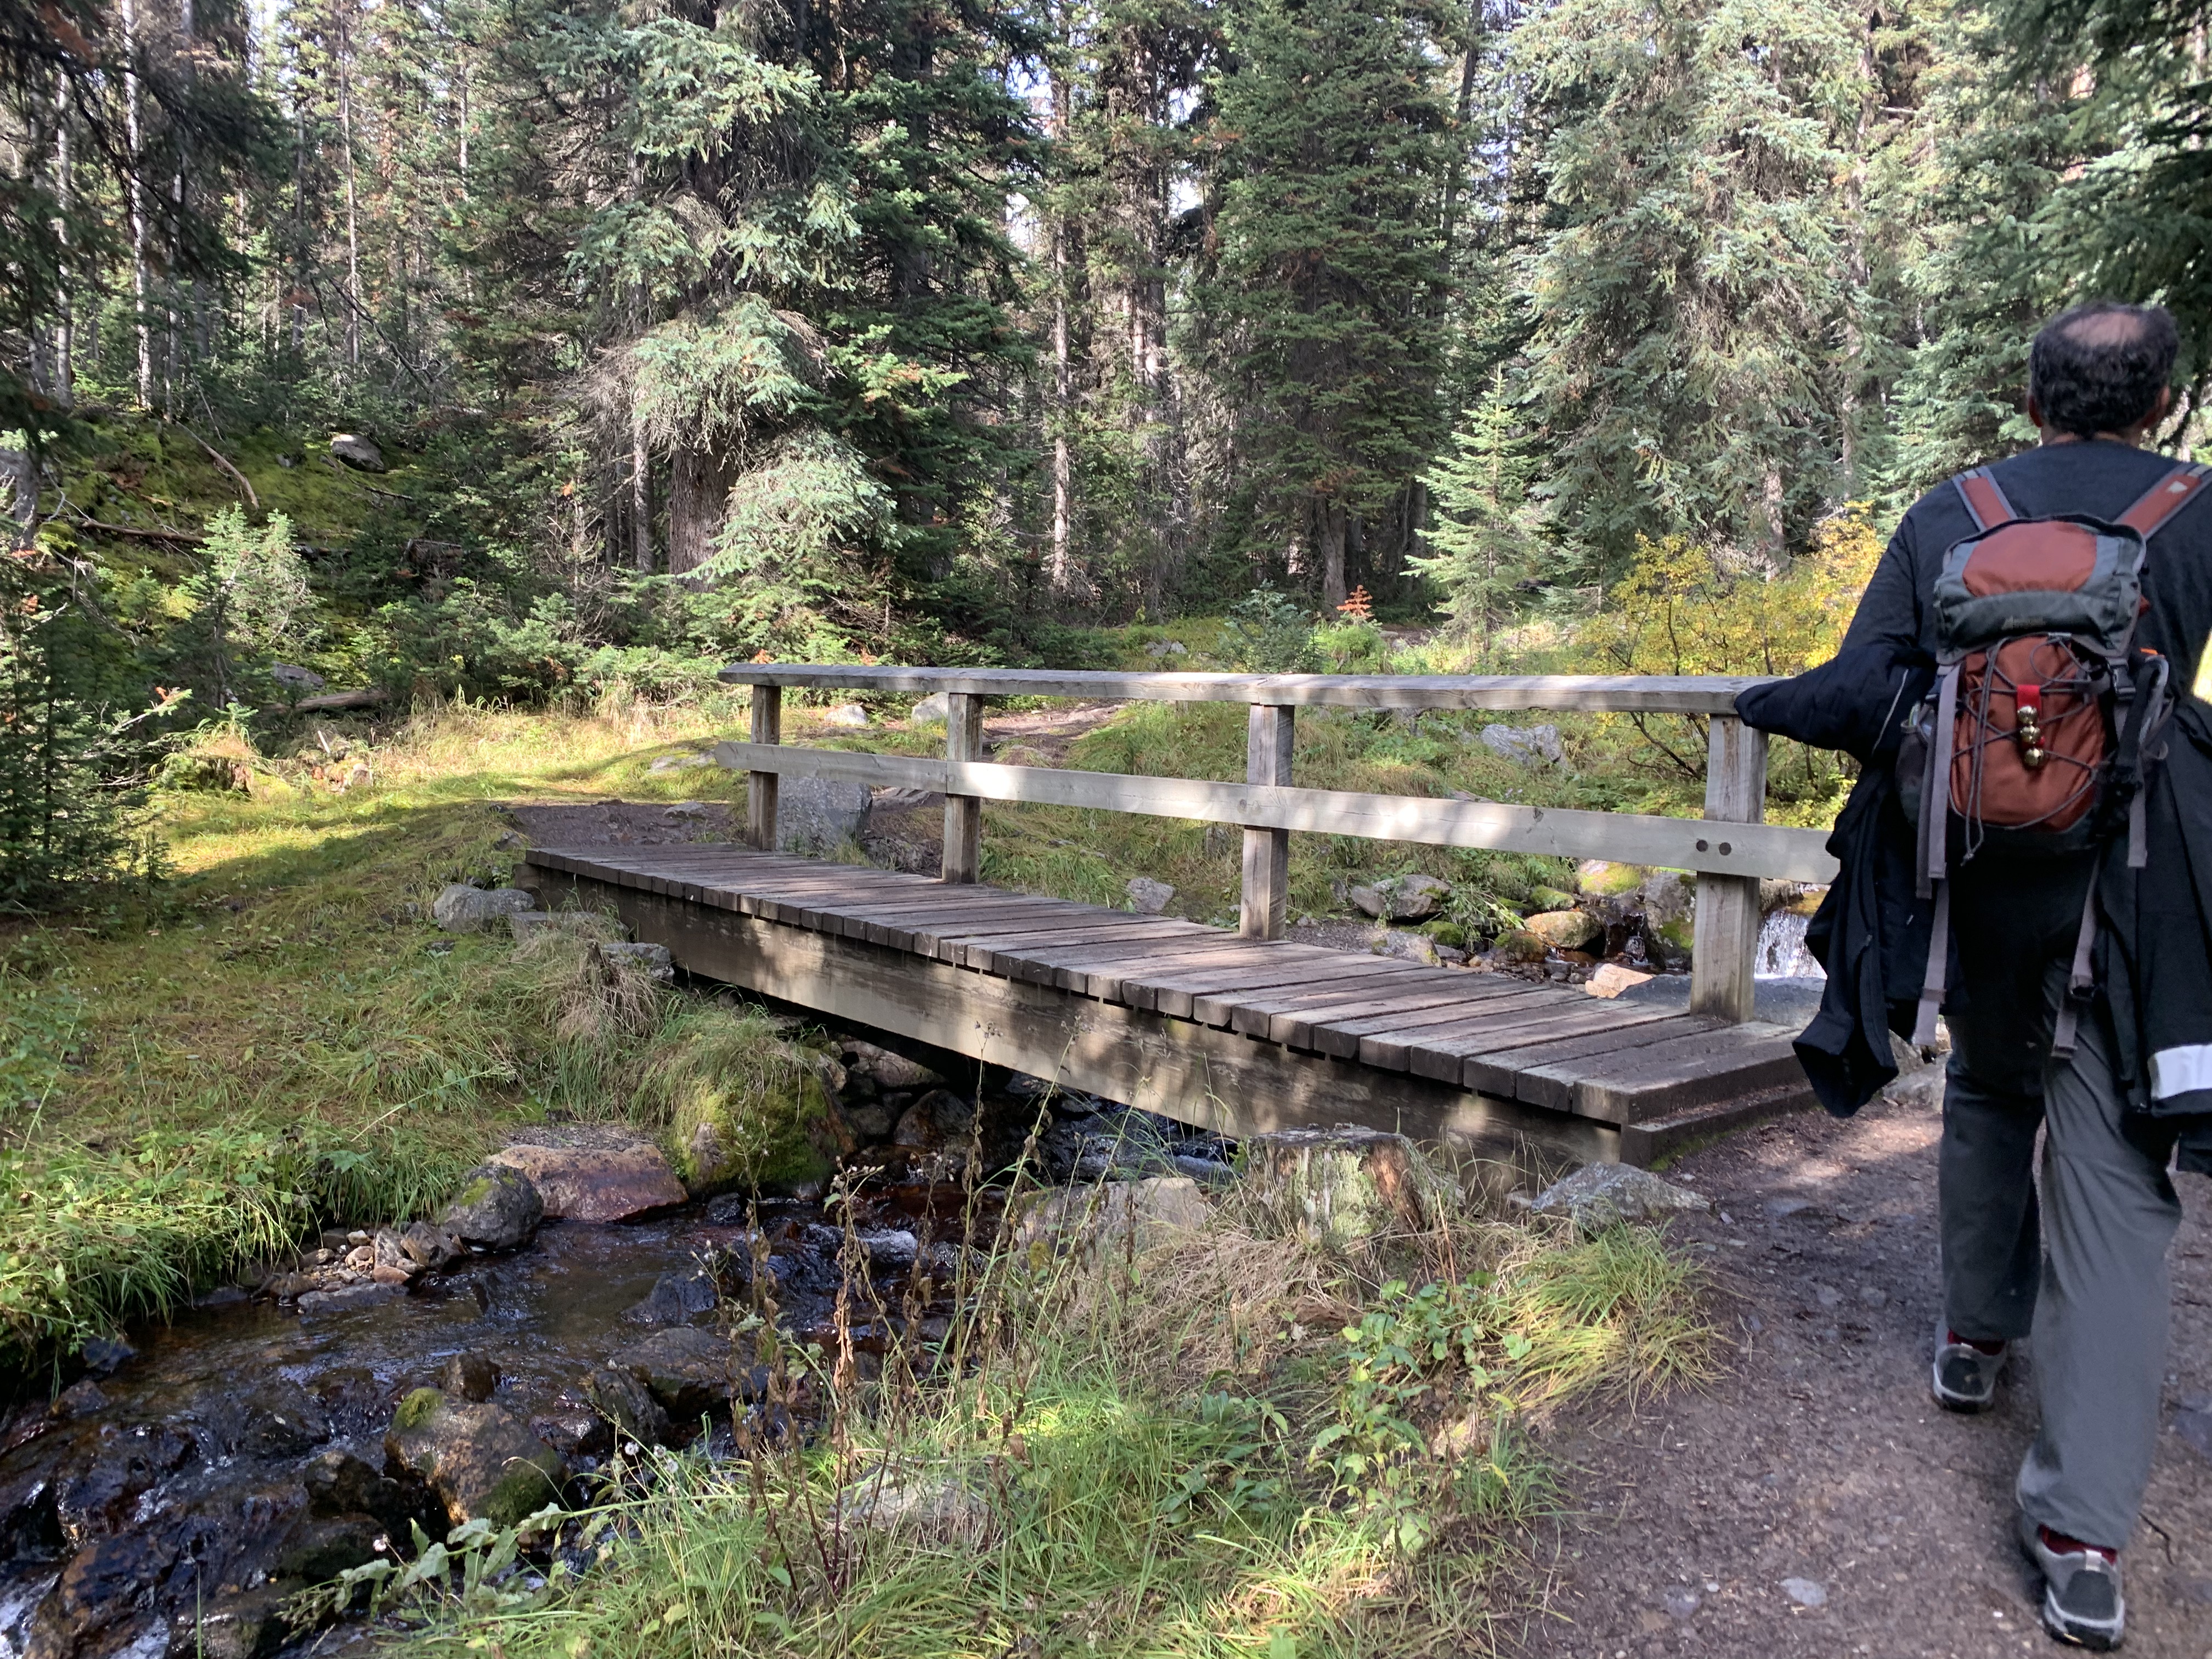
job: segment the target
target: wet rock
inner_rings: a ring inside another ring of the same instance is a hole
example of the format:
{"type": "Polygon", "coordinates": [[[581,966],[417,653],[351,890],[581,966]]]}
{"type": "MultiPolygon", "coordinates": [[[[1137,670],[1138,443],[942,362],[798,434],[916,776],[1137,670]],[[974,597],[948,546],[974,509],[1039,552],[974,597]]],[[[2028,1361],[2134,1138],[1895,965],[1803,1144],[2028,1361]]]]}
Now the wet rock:
{"type": "Polygon", "coordinates": [[[1412,874],[1351,887],[1346,895],[1356,908],[1370,916],[1389,921],[1421,921],[1435,915],[1450,895],[1449,884],[1424,874],[1412,874]]]}
{"type": "Polygon", "coordinates": [[[245,1428],[235,1448],[241,1455],[276,1462],[301,1457],[331,1438],[331,1425],[321,1405],[303,1389],[283,1385],[263,1390],[248,1403],[245,1428]]]}
{"type": "Polygon", "coordinates": [[[197,1659],[269,1659],[293,1634],[282,1613],[287,1592],[273,1585],[227,1595],[219,1593],[194,1612],[191,1620],[179,1619],[170,1650],[194,1654],[197,1659]],[[178,1638],[191,1644],[183,1647],[178,1638]]]}
{"type": "Polygon", "coordinates": [[[1562,950],[1586,950],[1605,937],[1605,927],[1597,918],[1578,908],[1540,913],[1527,919],[1526,928],[1549,945],[1562,950]]]}
{"type": "Polygon", "coordinates": [[[55,1498],[56,1518],[65,1538],[74,1544],[130,1530],[136,1525],[140,1499],[164,1479],[183,1468],[198,1449],[193,1438],[171,1425],[151,1425],[143,1433],[124,1433],[112,1424],[102,1424],[83,1449],[83,1460],[72,1473],[59,1481],[55,1498]]]}
{"type": "Polygon", "coordinates": [[[500,1366],[488,1356],[470,1351],[449,1358],[441,1374],[441,1388],[447,1395],[471,1403],[480,1403],[489,1400],[498,1387],[501,1378],[500,1366]]]}
{"type": "Polygon", "coordinates": [[[66,1420],[90,1415],[106,1407],[108,1403],[107,1396],[93,1380],[88,1377],[81,1380],[57,1395],[49,1407],[50,1414],[58,1419],[66,1420]]]}
{"type": "Polygon", "coordinates": [[[623,1313],[624,1320],[645,1325],[671,1326],[687,1324],[697,1316],[712,1311],[719,1304],[721,1292],[713,1276],[702,1268],[694,1268],[689,1272],[661,1275],[647,1297],[623,1313]]]}
{"type": "Polygon", "coordinates": [[[844,1117],[858,1144],[864,1146],[888,1141],[893,1133],[899,1112],[882,1102],[861,1104],[847,1104],[842,1109],[844,1117]]]}
{"type": "Polygon", "coordinates": [[[1482,727],[1479,738],[1487,749],[1519,765],[1529,767],[1562,764],[1565,756],[1557,725],[1545,723],[1526,726],[1492,724],[1482,727]]]}
{"type": "Polygon", "coordinates": [[[386,470],[386,465],[380,449],[372,441],[357,434],[340,433],[333,435],[329,442],[329,453],[334,459],[356,470],[380,473],[386,470]]]}
{"type": "Polygon", "coordinates": [[[809,777],[786,776],[778,792],[777,843],[780,849],[813,852],[829,851],[847,840],[860,840],[866,831],[873,793],[866,784],[809,777]]]}
{"type": "Polygon", "coordinates": [[[872,1266],[878,1267],[908,1266],[916,1260],[919,1251],[919,1242],[915,1234],[907,1230],[877,1229],[860,1231],[856,1235],[856,1242],[872,1266]]]}
{"type": "Polygon", "coordinates": [[[732,1391],[732,1350],[728,1339],[714,1332],[687,1326],[661,1329],[613,1356],[608,1364],[641,1381],[676,1422],[690,1425],[728,1400],[732,1391]]]}
{"type": "Polygon", "coordinates": [[[563,1397],[549,1411],[532,1416],[531,1430],[573,1468],[607,1456],[617,1444],[618,1431],[598,1409],[587,1403],[563,1397]]]}
{"type": "Polygon", "coordinates": [[[330,1516],[309,1516],[295,1523],[278,1547],[273,1564],[275,1576],[310,1585],[327,1583],[342,1572],[375,1559],[378,1539],[391,1537],[384,1525],[374,1516],[360,1513],[330,1516]]]}
{"type": "Polygon", "coordinates": [[[99,1540],[76,1553],[33,1613],[23,1659],[85,1659],[85,1656],[135,1650],[140,1640],[161,1630],[160,1620],[152,1610],[155,1592],[177,1557],[174,1547],[158,1535],[143,1530],[99,1540]]]}
{"type": "Polygon", "coordinates": [[[927,1152],[966,1148],[977,1121],[973,1104],[946,1090],[936,1089],[921,1095],[899,1118],[891,1137],[894,1145],[927,1152]]]}
{"type": "Polygon", "coordinates": [[[1175,896],[1176,889],[1170,884],[1142,876],[1131,878],[1127,884],[1126,890],[1132,910],[1140,914],[1162,914],[1175,896]]]}
{"type": "Polygon", "coordinates": [[[311,1518],[334,1519],[366,1514],[389,1535],[404,1540],[410,1536],[410,1522],[435,1535],[438,1528],[447,1524],[442,1503],[419,1478],[406,1471],[403,1478],[382,1472],[348,1450],[330,1448],[306,1464],[302,1480],[311,1518]]]}
{"type": "Polygon", "coordinates": [[[335,1289],[305,1291],[297,1297],[297,1306],[303,1315],[337,1312],[406,1294],[405,1283],[369,1282],[341,1285],[335,1289]]]}
{"type": "Polygon", "coordinates": [[[544,1214],[544,1204],[532,1182],[518,1169],[487,1164],[465,1176],[459,1192],[441,1216],[439,1224],[471,1246],[495,1251],[517,1249],[533,1236],[544,1214]]]}
{"type": "Polygon", "coordinates": [[[467,1255],[466,1245],[457,1234],[424,1220],[413,1221],[398,1237],[399,1249],[408,1261],[424,1271],[446,1267],[467,1255]]]}
{"type": "Polygon", "coordinates": [[[109,1376],[137,1354],[137,1350],[121,1337],[95,1338],[86,1343],[80,1351],[79,1357],[88,1370],[95,1376],[109,1376]]]}
{"type": "Polygon", "coordinates": [[[614,1429],[647,1446],[665,1443],[672,1428],[668,1413],[644,1381],[632,1370],[611,1364],[591,1373],[583,1380],[582,1391],[600,1417],[614,1429]]]}
{"type": "Polygon", "coordinates": [[[615,1145],[564,1145],[557,1130],[526,1132],[525,1137],[491,1156],[490,1164],[522,1171],[540,1196],[545,1218],[610,1224],[684,1202],[689,1195],[659,1146],[641,1139],[615,1145]]]}
{"type": "Polygon", "coordinates": [[[1678,1212],[1706,1212],[1713,1208],[1710,1199],[1638,1169],[1620,1164],[1589,1164],[1547,1188],[1530,1206],[1531,1213],[1570,1216],[1580,1231],[1592,1235],[1627,1222],[1658,1219],[1678,1212]]]}
{"type": "Polygon", "coordinates": [[[1434,1224],[1458,1207],[1462,1198],[1457,1184],[1402,1135],[1347,1126],[1333,1128],[1290,1130],[1251,1138],[1243,1142],[1244,1188],[1286,1230],[1338,1249],[1387,1232],[1419,1230],[1434,1224]]]}
{"type": "Polygon", "coordinates": [[[497,1526],[511,1525],[556,1499],[568,1474],[558,1455],[535,1436],[520,1416],[500,1405],[453,1401],[436,1389],[420,1389],[404,1400],[384,1440],[388,1468],[412,1473],[438,1494],[453,1526],[483,1516],[497,1526]]]}
{"type": "Polygon", "coordinates": [[[858,1039],[847,1039],[841,1046],[841,1055],[850,1076],[869,1079],[882,1090],[910,1089],[938,1085],[942,1081],[934,1072],[904,1056],[858,1039]]]}
{"type": "Polygon", "coordinates": [[[1036,1196],[1024,1210],[1019,1235],[1025,1242],[1055,1237],[1087,1247],[1133,1248],[1142,1251],[1204,1226],[1211,1212],[1194,1180],[1181,1176],[1157,1176],[1139,1180],[1055,1189],[1036,1196]]]}

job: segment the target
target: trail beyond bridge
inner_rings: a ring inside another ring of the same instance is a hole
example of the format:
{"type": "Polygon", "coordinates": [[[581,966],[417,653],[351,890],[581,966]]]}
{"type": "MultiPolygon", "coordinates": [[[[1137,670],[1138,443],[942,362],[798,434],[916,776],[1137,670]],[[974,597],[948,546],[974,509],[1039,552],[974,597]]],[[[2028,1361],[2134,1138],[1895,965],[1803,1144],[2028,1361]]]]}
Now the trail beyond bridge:
{"type": "Polygon", "coordinates": [[[751,743],[720,744],[716,758],[750,775],[747,846],[538,848],[528,856],[548,894],[617,912],[639,939],[664,944],[690,972],[1236,1135],[1303,1124],[1359,1122],[1476,1151],[1644,1163],[1676,1146],[1808,1101],[1787,1029],[1750,1020],[1760,877],[1825,881],[1833,873],[1819,832],[1762,825],[1765,744],[1732,715],[1741,679],[1095,674],[746,664],[722,677],[754,686],[751,743]],[[1289,836],[1294,830],[1621,860],[1697,872],[1693,982],[1688,1011],[1595,999],[1574,988],[1294,944],[1282,939],[1289,836]],[[1298,707],[1548,708],[1699,715],[1710,726],[1706,817],[1680,819],[1296,788],[1289,774],[1298,707]],[[1000,890],[976,883],[982,800],[1047,802],[1243,825],[1245,841],[1240,931],[1000,890]],[[1243,702],[1251,708],[1244,784],[993,764],[981,761],[981,703],[992,696],[1243,702]],[[777,781],[792,774],[942,792],[947,803],[943,873],[938,878],[787,855],[774,850],[777,781]],[[781,693],[790,687],[947,697],[945,759],[804,749],[781,744],[781,693]]]}

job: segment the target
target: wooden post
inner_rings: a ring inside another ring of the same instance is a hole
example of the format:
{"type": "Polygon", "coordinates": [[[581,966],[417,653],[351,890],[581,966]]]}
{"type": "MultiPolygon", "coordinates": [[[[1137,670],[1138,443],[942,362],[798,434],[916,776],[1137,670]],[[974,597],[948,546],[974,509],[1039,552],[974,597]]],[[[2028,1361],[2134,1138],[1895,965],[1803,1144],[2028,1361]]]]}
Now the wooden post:
{"type": "MultiPolygon", "coordinates": [[[[1761,920],[1759,877],[1699,873],[1696,887],[1691,1012],[1737,1022],[1749,1021],[1753,1016],[1754,969],[1761,920]]],[[[1717,824],[1716,835],[1725,835],[1726,823],[1763,822],[1768,735],[1749,728],[1735,717],[1715,716],[1711,720],[1705,818],[1717,824]]]]}
{"type": "MultiPolygon", "coordinates": [[[[1247,827],[1243,832],[1240,933],[1243,937],[1270,939],[1283,937],[1286,917],[1289,830],[1247,827]]],[[[1284,786],[1291,784],[1295,715],[1294,707],[1255,704],[1249,710],[1247,783],[1284,786]]]]}
{"type": "MultiPolygon", "coordinates": [[[[941,880],[949,884],[972,884],[979,879],[981,800],[978,797],[948,793],[946,798],[941,880]]],[[[958,762],[980,760],[982,753],[982,697],[976,694],[953,692],[946,694],[949,704],[945,753],[948,760],[958,762]]]]}
{"type": "MultiPolygon", "coordinates": [[[[754,771],[748,773],[748,840],[757,849],[775,852],[780,778],[777,773],[754,771]]],[[[781,738],[781,687],[757,684],[751,687],[750,741],[757,744],[780,744],[781,738]]]]}

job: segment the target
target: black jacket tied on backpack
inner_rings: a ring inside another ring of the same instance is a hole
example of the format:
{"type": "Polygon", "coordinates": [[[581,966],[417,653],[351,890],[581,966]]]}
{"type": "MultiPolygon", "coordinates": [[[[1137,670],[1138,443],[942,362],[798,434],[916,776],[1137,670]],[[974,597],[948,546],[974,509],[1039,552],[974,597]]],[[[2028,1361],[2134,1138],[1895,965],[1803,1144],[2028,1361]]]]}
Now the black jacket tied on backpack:
{"type": "Polygon", "coordinates": [[[2124,842],[2108,849],[2099,876],[2100,930],[2098,974],[2112,1017],[2116,1061],[2132,1111],[2158,1121],[2158,1132],[2179,1126],[2180,1168],[2212,1175],[2212,708],[2192,698],[2184,700],[2170,726],[2162,763],[2150,769],[2146,804],[2147,858],[2141,868],[2130,868],[2124,842]]]}
{"type": "Polygon", "coordinates": [[[1750,689],[1737,696],[1736,712],[1751,726],[1813,746],[1843,750],[1863,768],[1826,845],[1840,870],[1807,931],[1807,946],[1827,975],[1819,1012],[1793,1044],[1818,1099],[1835,1116],[1850,1116],[1898,1075],[1889,1035],[1910,1032],[1927,962],[1933,905],[1916,895],[1913,829],[1900,807],[1893,762],[1909,714],[1926,694],[1935,675],[1932,659],[1917,649],[1881,641],[1846,649],[1828,663],[1791,678],[1750,689]]]}

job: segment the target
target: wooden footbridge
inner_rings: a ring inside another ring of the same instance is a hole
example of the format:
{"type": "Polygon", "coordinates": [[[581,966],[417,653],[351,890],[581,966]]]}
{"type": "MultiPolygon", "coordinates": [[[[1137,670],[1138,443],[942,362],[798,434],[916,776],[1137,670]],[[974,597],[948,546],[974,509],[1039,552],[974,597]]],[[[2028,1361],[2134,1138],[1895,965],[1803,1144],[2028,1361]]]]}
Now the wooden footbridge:
{"type": "Polygon", "coordinates": [[[754,688],[751,742],[719,744],[716,758],[750,775],[747,845],[533,850],[540,884],[617,911],[639,939],[665,944],[687,971],[1233,1134],[1310,1123],[1363,1122],[1496,1155],[1522,1152],[1644,1163],[1674,1145],[1807,1102],[1787,1030],[1750,1019],[1761,876],[1824,882],[1835,872],[1820,833],[1762,824],[1765,742],[1732,715],[1741,679],[1063,673],[746,665],[722,675],[754,688]],[[1296,831],[1606,859],[1697,872],[1692,989],[1687,1012],[1595,999],[1576,988],[1297,945],[1283,939],[1289,835],[1296,831]],[[1710,724],[1706,817],[1683,819],[1296,788],[1289,779],[1297,708],[1595,710],[1703,715],[1710,724]],[[1243,898],[1240,932],[996,890],[976,884],[985,799],[1103,808],[1243,826],[1243,898]],[[981,759],[983,702],[1008,696],[1243,702],[1251,710],[1244,784],[993,764],[981,759]],[[775,850],[778,779],[794,774],[944,793],[945,863],[938,878],[789,856],[775,850]],[[948,696],[946,754],[942,760],[800,748],[779,742],[786,689],[948,696]]]}

